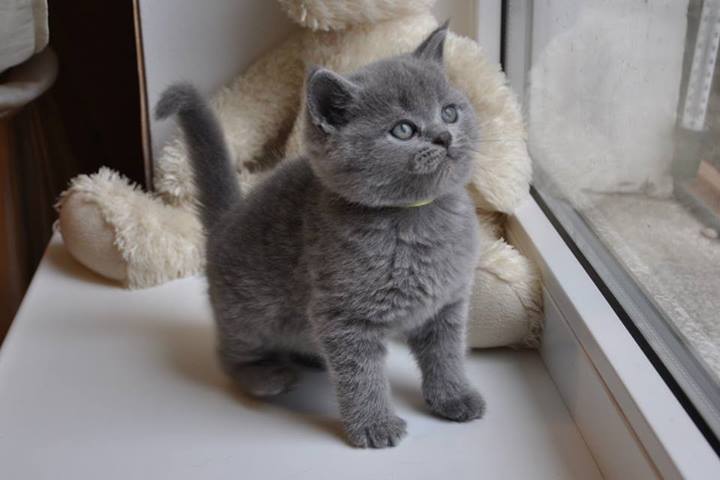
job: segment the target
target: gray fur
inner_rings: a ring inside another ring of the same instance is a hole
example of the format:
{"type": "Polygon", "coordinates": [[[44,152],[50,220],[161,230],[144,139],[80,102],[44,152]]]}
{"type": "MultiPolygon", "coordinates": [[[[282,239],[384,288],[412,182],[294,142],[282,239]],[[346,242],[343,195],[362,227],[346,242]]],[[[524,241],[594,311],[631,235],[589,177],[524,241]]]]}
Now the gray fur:
{"type": "Polygon", "coordinates": [[[230,210],[239,197],[239,190],[230,161],[230,156],[225,144],[221,127],[214,115],[194,88],[188,84],[178,84],[166,89],[155,107],[156,118],[161,119],[177,113],[189,150],[189,156],[193,159],[195,171],[203,173],[194,177],[198,189],[201,210],[200,215],[205,229],[209,232],[214,224],[226,211],[230,210]]]}
{"type": "Polygon", "coordinates": [[[306,157],[286,162],[242,201],[227,199],[230,210],[216,204],[216,192],[229,192],[234,181],[216,125],[194,94],[186,86],[173,89],[161,100],[162,111],[168,112],[167,104],[182,97],[181,123],[190,145],[195,174],[208,219],[217,211],[221,221],[206,221],[209,293],[218,329],[219,355],[224,368],[248,393],[259,396],[280,394],[293,386],[298,373],[290,358],[297,357],[327,365],[335,385],[342,418],[350,443],[360,447],[393,447],[405,433],[405,422],[396,415],[389,398],[389,385],[384,372],[385,342],[390,335],[405,335],[422,371],[424,399],[435,414],[459,422],[481,417],[484,407],[483,399],[469,384],[463,367],[465,328],[469,297],[478,251],[478,229],[474,206],[464,188],[470,179],[472,154],[478,134],[473,110],[464,96],[449,85],[441,63],[445,25],[422,44],[430,49],[374,63],[345,78],[324,69],[312,69],[307,84],[306,157]],[[399,120],[408,119],[420,127],[419,135],[404,142],[388,133],[399,120]],[[443,105],[455,104],[460,115],[456,123],[445,124],[440,115],[443,105]],[[408,207],[412,203],[430,201],[426,206],[408,207]]]}

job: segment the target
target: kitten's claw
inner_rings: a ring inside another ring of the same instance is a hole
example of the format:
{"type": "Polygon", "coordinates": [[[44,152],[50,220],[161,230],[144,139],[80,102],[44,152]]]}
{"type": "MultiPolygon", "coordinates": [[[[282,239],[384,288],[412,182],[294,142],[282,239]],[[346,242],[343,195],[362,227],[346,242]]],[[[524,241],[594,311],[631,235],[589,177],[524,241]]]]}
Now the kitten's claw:
{"type": "Polygon", "coordinates": [[[436,414],[450,420],[460,422],[465,422],[480,418],[483,416],[485,409],[485,402],[481,395],[473,390],[468,390],[458,396],[450,397],[443,397],[432,399],[426,399],[431,410],[436,414]]]}
{"type": "Polygon", "coordinates": [[[352,445],[359,448],[383,448],[396,446],[406,433],[406,422],[402,419],[396,416],[392,416],[386,419],[374,422],[370,424],[360,425],[356,427],[348,427],[347,431],[349,440],[352,445]]]}

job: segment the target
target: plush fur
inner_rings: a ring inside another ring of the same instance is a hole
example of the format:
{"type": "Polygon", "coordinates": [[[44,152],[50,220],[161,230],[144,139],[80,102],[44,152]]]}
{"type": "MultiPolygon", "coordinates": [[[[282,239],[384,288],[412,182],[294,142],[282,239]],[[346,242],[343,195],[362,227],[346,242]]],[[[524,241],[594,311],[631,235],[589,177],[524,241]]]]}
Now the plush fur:
{"type": "Polygon", "coordinates": [[[158,116],[165,117],[177,111],[188,148],[200,205],[200,217],[207,233],[207,273],[210,299],[218,329],[220,358],[225,370],[249,393],[261,396],[279,394],[292,386],[298,374],[290,362],[291,355],[321,356],[334,381],[343,422],[350,441],[354,446],[382,448],[396,445],[405,431],[405,422],[394,414],[384,370],[385,340],[391,335],[405,335],[423,373],[423,394],[432,412],[451,420],[468,421],[483,415],[484,400],[469,384],[464,371],[465,326],[480,236],[474,205],[465,188],[470,181],[479,134],[474,111],[463,94],[449,86],[441,59],[447,29],[444,25],[432,33],[413,53],[373,63],[345,78],[322,67],[311,70],[306,89],[305,156],[286,161],[266,180],[241,200],[221,128],[195,89],[182,84],[165,91],[157,107],[158,116]]]}
{"type": "MultiPolygon", "coordinates": [[[[326,25],[331,31],[304,29],[294,34],[215,95],[211,102],[222,126],[240,186],[246,192],[270,173],[281,158],[300,155],[305,149],[299,120],[305,108],[302,93],[306,69],[311,65],[322,65],[343,75],[381,58],[411,51],[437,24],[426,6],[429,2],[418,0],[381,0],[354,2],[284,0],[283,5],[300,25],[326,25]]],[[[473,347],[536,343],[541,302],[535,267],[502,239],[505,218],[527,194],[531,172],[521,113],[498,65],[488,63],[475,42],[449,33],[445,44],[445,60],[449,80],[465,94],[474,108],[483,137],[475,156],[475,168],[470,189],[483,230],[491,233],[501,246],[480,257],[476,272],[488,281],[475,293],[470,331],[473,347]],[[512,324],[510,337],[501,331],[512,324]],[[485,316],[492,310],[498,317],[485,316]]],[[[73,184],[60,201],[60,227],[70,252],[96,272],[121,244],[121,257],[125,263],[114,269],[128,272],[122,281],[132,288],[142,288],[200,271],[204,258],[159,249],[149,238],[162,237],[180,252],[203,252],[202,235],[186,235],[184,228],[175,228],[175,217],[192,225],[190,232],[201,231],[193,211],[196,195],[183,141],[180,136],[169,142],[155,162],[155,192],[152,196],[136,190],[131,193],[118,177],[114,186],[97,177],[92,196],[86,196],[87,182],[73,184]],[[74,217],[72,197],[85,194],[86,206],[95,205],[98,212],[84,223],[69,221],[74,217]],[[113,242],[107,241],[120,231],[133,232],[137,237],[116,238],[113,242]],[[145,207],[140,211],[131,208],[138,203],[145,207]]]]}
{"type": "Polygon", "coordinates": [[[198,272],[204,264],[202,231],[194,215],[189,211],[180,211],[153,197],[139,194],[139,188],[117,173],[103,167],[97,174],[79,176],[73,179],[70,187],[59,199],[58,206],[62,212],[60,223],[66,246],[74,257],[89,268],[129,286],[138,285],[153,285],[198,272]],[[112,248],[103,248],[98,251],[88,251],[87,245],[105,245],[109,240],[112,248]],[[99,235],[109,234],[102,238],[74,238],[78,234],[89,234],[99,235]],[[95,222],[106,228],[86,229],[87,222],[95,222]],[[120,263],[112,261],[122,259],[120,263]]]}
{"type": "Polygon", "coordinates": [[[384,21],[408,16],[420,11],[429,9],[435,0],[365,0],[361,2],[354,0],[337,0],[330,2],[326,0],[306,0],[302,1],[290,0],[278,0],[287,14],[301,25],[314,31],[336,31],[363,24],[376,24],[384,21]]]}

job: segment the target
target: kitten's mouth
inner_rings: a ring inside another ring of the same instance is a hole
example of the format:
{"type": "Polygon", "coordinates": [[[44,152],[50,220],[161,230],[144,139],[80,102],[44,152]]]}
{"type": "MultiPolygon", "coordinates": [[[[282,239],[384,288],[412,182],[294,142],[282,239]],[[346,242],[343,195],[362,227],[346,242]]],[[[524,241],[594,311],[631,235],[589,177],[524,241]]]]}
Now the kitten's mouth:
{"type": "Polygon", "coordinates": [[[420,175],[425,174],[429,174],[435,172],[438,168],[446,159],[449,156],[447,151],[438,149],[426,148],[417,153],[409,163],[409,169],[411,173],[420,175]]]}

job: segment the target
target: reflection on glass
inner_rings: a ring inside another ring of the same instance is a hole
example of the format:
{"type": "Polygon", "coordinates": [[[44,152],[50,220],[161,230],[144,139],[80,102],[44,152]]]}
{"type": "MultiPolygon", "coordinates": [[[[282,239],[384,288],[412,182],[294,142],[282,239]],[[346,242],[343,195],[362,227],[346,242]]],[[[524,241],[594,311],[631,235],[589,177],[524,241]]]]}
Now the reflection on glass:
{"type": "Polygon", "coordinates": [[[714,409],[715,421],[720,404],[720,133],[720,87],[717,57],[720,34],[720,0],[544,0],[534,2],[530,19],[530,63],[524,101],[528,122],[530,152],[536,165],[535,188],[579,247],[683,388],[701,391],[701,395],[688,394],[700,411],[714,409]]]}

